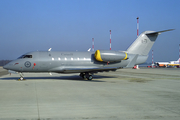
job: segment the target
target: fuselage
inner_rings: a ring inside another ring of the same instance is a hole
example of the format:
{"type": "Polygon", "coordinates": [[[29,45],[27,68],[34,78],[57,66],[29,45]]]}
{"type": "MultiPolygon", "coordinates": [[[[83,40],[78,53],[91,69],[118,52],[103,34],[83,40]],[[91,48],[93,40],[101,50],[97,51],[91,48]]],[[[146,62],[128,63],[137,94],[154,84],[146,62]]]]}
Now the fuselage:
{"type": "MultiPolygon", "coordinates": [[[[15,60],[4,66],[5,69],[11,70],[19,72],[48,72],[67,73],[74,73],[89,72],[94,73],[92,72],[97,72],[107,70],[115,70],[122,67],[126,67],[135,55],[128,54],[128,58],[127,60],[123,60],[116,62],[101,62],[96,60],[94,56],[95,52],[66,52],[46,51],[37,51],[35,52],[30,52],[23,55],[15,60]]],[[[136,59],[136,64],[144,63],[147,59],[148,56],[138,56],[137,61],[136,59]]]]}

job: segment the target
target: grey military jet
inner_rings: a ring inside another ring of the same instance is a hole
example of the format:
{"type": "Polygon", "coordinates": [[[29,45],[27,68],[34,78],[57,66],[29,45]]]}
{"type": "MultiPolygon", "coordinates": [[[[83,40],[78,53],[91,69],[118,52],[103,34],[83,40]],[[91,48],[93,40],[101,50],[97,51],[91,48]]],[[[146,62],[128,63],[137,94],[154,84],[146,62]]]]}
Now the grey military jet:
{"type": "Polygon", "coordinates": [[[92,80],[93,79],[92,75],[95,73],[106,71],[115,71],[120,68],[127,67],[132,67],[139,64],[145,63],[148,57],[148,54],[154,43],[157,37],[160,33],[173,30],[174,29],[168,29],[170,30],[158,31],[159,32],[151,31],[146,31],[140,34],[139,36],[126,51],[120,51],[102,50],[98,50],[94,52],[60,52],[48,50],[49,51],[42,51],[30,52],[23,55],[4,66],[2,67],[5,69],[17,72],[20,74],[20,80],[24,80],[23,72],[42,72],[69,73],[80,73],[80,76],[84,79],[92,80]]]}

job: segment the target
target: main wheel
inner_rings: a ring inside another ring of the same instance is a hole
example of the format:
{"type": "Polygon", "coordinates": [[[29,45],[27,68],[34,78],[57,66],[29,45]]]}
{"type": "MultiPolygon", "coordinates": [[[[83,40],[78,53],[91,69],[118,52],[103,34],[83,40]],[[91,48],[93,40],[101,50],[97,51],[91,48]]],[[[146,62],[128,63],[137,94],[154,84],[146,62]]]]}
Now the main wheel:
{"type": "Polygon", "coordinates": [[[90,76],[86,79],[91,80],[93,79],[92,75],[88,75],[90,76]]]}
{"type": "Polygon", "coordinates": [[[82,73],[81,72],[79,76],[83,78],[84,78],[84,74],[82,73]]]}

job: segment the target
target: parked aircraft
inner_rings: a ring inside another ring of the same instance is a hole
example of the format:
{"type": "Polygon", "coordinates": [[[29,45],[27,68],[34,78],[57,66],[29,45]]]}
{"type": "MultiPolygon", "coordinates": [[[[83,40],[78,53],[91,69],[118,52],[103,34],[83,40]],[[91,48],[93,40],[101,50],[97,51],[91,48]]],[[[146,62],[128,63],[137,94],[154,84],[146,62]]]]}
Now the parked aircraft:
{"type": "Polygon", "coordinates": [[[167,67],[169,63],[170,64],[169,62],[155,62],[155,66],[162,67],[167,67]]]}
{"type": "Polygon", "coordinates": [[[91,80],[93,79],[92,75],[95,73],[106,71],[115,71],[120,68],[127,67],[132,67],[135,65],[141,64],[145,62],[146,62],[147,58],[148,58],[148,54],[154,43],[157,37],[160,33],[173,30],[174,29],[168,29],[170,30],[158,31],[159,32],[151,31],[146,31],[142,33],[139,36],[126,51],[120,51],[102,50],[98,50],[95,52],[88,51],[86,52],[63,52],[51,51],[51,48],[47,51],[42,51],[30,52],[23,55],[4,66],[3,68],[9,70],[17,72],[20,74],[20,80],[24,80],[23,72],[45,72],[66,73],[80,73],[80,76],[85,79],[91,80]]]}
{"type": "Polygon", "coordinates": [[[156,65],[160,67],[164,67],[173,66],[178,66],[179,68],[180,64],[180,57],[177,61],[163,62],[155,62],[155,66],[156,65]]]}

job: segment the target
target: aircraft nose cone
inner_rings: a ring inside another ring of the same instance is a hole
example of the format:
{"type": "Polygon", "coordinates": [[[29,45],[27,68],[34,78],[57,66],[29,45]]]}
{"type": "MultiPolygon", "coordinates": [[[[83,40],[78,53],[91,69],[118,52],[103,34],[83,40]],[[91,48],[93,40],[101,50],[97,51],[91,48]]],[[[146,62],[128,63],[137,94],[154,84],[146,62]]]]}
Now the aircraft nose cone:
{"type": "Polygon", "coordinates": [[[3,66],[4,69],[9,70],[13,68],[13,63],[11,62],[3,66]]]}
{"type": "Polygon", "coordinates": [[[9,66],[8,68],[9,64],[7,64],[3,66],[3,68],[8,70],[9,66]]]}
{"type": "Polygon", "coordinates": [[[12,70],[16,71],[19,67],[18,64],[19,66],[19,62],[15,61],[11,61],[11,62],[3,66],[4,69],[8,70],[12,70]]]}

